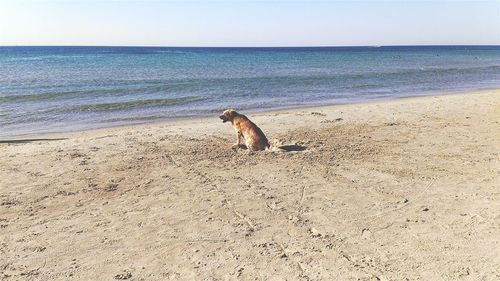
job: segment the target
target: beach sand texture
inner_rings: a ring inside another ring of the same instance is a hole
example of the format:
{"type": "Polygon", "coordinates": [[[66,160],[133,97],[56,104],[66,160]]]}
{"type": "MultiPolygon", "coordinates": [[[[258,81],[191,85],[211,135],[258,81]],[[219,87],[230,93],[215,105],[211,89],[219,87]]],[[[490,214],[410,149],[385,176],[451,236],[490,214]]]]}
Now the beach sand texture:
{"type": "Polygon", "coordinates": [[[0,143],[0,280],[355,280],[500,280],[500,90],[428,97],[409,98],[360,104],[330,106],[247,115],[276,143],[305,146],[305,151],[248,153],[243,150],[231,150],[235,137],[231,127],[216,117],[52,135],[62,140],[0,143]]]}

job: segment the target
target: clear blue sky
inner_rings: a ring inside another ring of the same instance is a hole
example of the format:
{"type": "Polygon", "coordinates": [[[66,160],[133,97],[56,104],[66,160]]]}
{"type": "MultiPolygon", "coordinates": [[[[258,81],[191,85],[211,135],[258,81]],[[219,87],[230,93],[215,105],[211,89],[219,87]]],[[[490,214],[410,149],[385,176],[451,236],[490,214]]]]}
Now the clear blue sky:
{"type": "Polygon", "coordinates": [[[211,0],[188,1],[172,0],[126,1],[108,0],[0,0],[0,45],[125,45],[148,46],[330,46],[353,45],[390,45],[489,44],[500,45],[500,0],[472,1],[433,0],[421,1],[394,0],[390,1],[368,0],[364,1],[248,0],[217,1],[211,0]]]}

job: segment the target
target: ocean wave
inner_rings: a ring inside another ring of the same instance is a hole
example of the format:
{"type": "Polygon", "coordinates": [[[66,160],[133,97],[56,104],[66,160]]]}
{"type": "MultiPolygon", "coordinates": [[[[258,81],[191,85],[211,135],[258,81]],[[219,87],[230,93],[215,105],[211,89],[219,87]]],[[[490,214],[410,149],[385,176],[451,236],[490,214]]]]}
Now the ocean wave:
{"type": "Polygon", "coordinates": [[[0,96],[0,103],[5,102],[26,102],[39,101],[58,100],[78,98],[100,97],[139,94],[146,92],[156,92],[169,88],[175,89],[183,86],[178,84],[187,84],[185,83],[165,83],[159,86],[157,82],[149,84],[147,83],[139,83],[135,84],[131,83],[126,83],[117,87],[111,88],[111,86],[102,86],[102,88],[96,88],[83,90],[63,91],[45,92],[33,94],[13,95],[0,96]]]}
{"type": "MultiPolygon", "coordinates": [[[[451,67],[445,68],[433,67],[427,68],[423,67],[408,69],[393,71],[379,72],[379,75],[409,75],[427,73],[429,74],[434,73],[459,73],[461,74],[465,72],[490,72],[488,71],[495,72],[500,71],[500,65],[491,65],[489,66],[467,67],[451,67]]],[[[377,73],[376,71],[372,73],[377,73]]]]}
{"type": "Polygon", "coordinates": [[[74,106],[66,107],[61,111],[68,112],[97,112],[108,111],[123,110],[140,108],[149,107],[159,107],[177,105],[189,103],[202,100],[204,99],[200,97],[191,96],[189,97],[172,98],[162,99],[153,99],[139,100],[120,102],[106,103],[90,104],[86,104],[74,106]]]}
{"type": "Polygon", "coordinates": [[[12,95],[0,97],[0,103],[5,102],[26,102],[35,101],[52,100],[65,99],[86,97],[95,95],[109,93],[107,94],[117,93],[121,93],[124,89],[117,90],[103,89],[97,89],[95,90],[68,91],[56,92],[52,92],[36,94],[20,95],[12,95]]]}

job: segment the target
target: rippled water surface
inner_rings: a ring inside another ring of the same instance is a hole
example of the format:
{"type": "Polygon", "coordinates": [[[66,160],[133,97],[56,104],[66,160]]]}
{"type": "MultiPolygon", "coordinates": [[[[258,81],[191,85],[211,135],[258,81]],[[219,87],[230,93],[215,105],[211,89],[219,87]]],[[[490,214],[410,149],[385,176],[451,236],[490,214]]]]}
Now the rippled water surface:
{"type": "Polygon", "coordinates": [[[228,107],[251,111],[311,105],[354,102],[367,100],[488,88],[500,87],[500,46],[443,46],[439,47],[363,47],[329,48],[154,48],[132,47],[0,47],[0,138],[36,133],[57,132],[146,122],[168,118],[212,115],[228,107]]]}

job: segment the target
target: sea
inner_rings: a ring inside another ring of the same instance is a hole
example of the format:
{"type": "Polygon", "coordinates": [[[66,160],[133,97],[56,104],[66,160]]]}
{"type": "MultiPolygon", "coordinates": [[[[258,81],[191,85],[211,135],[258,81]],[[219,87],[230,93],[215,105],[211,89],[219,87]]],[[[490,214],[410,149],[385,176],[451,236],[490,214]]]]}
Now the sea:
{"type": "Polygon", "coordinates": [[[322,105],[352,103],[412,96],[443,94],[500,87],[500,46],[375,46],[371,47],[229,48],[139,47],[0,47],[0,138],[5,139],[47,133],[64,132],[160,121],[178,118],[191,118],[217,115],[226,108],[233,108],[246,113],[280,109],[322,105]]]}

